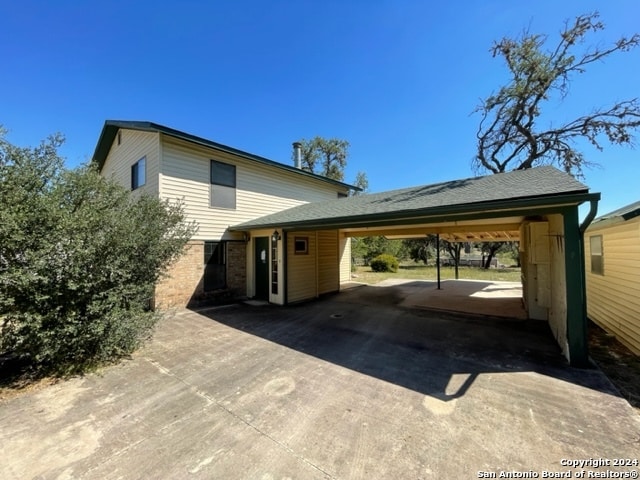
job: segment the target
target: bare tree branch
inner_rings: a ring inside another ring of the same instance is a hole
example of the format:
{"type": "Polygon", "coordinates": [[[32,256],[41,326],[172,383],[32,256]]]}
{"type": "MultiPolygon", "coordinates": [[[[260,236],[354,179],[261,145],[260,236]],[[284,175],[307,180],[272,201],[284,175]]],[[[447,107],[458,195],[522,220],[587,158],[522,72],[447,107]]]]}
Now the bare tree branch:
{"type": "Polygon", "coordinates": [[[640,34],[621,38],[606,48],[592,47],[580,52],[574,51],[583,44],[588,35],[604,29],[598,12],[578,16],[573,22],[566,21],[555,48],[544,50],[549,37],[524,31],[518,39],[503,38],[491,48],[492,55],[503,57],[511,73],[511,80],[496,93],[484,99],[475,110],[481,117],[477,133],[478,147],[473,166],[477,171],[486,170],[497,173],[512,169],[522,169],[544,164],[555,164],[571,174],[580,177],[583,173],[583,167],[590,165],[575,148],[576,140],[586,138],[595,148],[602,149],[603,140],[616,144],[633,146],[636,132],[640,126],[640,105],[637,99],[625,100],[606,108],[600,108],[556,128],[541,129],[536,123],[541,114],[544,102],[550,100],[555,92],[562,101],[568,94],[572,75],[584,73],[589,65],[602,60],[616,52],[626,52],[640,45],[640,34]]]}

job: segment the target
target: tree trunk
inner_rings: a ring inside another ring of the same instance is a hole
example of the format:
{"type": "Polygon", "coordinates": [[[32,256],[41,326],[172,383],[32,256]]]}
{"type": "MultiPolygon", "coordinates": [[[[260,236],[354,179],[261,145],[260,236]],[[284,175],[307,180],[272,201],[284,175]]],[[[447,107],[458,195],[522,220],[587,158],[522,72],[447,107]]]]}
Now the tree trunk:
{"type": "Polygon", "coordinates": [[[483,268],[485,269],[489,269],[493,258],[498,251],[502,247],[503,243],[496,243],[492,242],[492,243],[485,244],[484,253],[487,255],[484,257],[483,268]]]}
{"type": "Polygon", "coordinates": [[[453,260],[454,262],[454,269],[455,279],[458,280],[459,278],[459,267],[460,257],[463,243],[453,242],[448,242],[448,240],[445,244],[447,251],[453,260]]]}

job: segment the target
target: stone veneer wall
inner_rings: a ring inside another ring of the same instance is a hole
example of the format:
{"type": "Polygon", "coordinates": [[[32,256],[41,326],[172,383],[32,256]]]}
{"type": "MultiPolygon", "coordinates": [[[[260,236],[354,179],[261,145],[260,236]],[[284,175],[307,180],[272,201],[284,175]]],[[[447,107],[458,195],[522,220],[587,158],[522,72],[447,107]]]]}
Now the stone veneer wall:
{"type": "Polygon", "coordinates": [[[159,309],[194,306],[228,300],[234,298],[246,296],[246,244],[242,242],[227,242],[227,289],[210,292],[204,292],[203,282],[204,266],[204,241],[191,241],[187,245],[183,254],[168,270],[168,276],[161,279],[156,286],[154,308],[159,309]]]}

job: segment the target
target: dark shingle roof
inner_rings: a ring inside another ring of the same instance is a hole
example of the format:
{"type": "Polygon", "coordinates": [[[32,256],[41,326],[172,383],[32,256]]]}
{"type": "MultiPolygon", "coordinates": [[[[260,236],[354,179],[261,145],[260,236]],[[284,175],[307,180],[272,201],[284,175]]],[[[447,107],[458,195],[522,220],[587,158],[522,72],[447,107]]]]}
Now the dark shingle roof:
{"type": "Polygon", "coordinates": [[[489,208],[491,203],[513,202],[519,200],[536,199],[579,194],[584,196],[588,194],[588,187],[567,174],[549,165],[525,170],[520,170],[504,173],[370,194],[323,202],[306,204],[240,224],[234,227],[235,230],[246,230],[258,228],[283,227],[298,227],[337,224],[367,217],[372,220],[378,219],[405,218],[417,215],[436,214],[440,211],[453,211],[457,205],[461,212],[473,205],[489,208]]]}
{"type": "Polygon", "coordinates": [[[608,220],[618,219],[619,218],[625,221],[635,217],[640,216],[640,200],[631,204],[625,206],[613,211],[598,217],[593,221],[593,225],[594,224],[608,220]]]}
{"type": "Polygon", "coordinates": [[[358,187],[312,173],[262,157],[252,154],[190,134],[161,125],[145,121],[106,120],[92,158],[101,171],[119,129],[127,129],[150,132],[156,132],[193,143],[235,155],[258,163],[319,180],[348,189],[360,191],[358,187]]]}

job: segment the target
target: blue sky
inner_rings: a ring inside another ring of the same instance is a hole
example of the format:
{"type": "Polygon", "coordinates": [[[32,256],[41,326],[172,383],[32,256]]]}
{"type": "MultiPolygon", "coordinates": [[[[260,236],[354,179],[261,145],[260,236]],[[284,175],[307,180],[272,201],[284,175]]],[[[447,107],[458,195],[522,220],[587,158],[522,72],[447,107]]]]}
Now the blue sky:
{"type": "MultiPolygon", "coordinates": [[[[0,77],[0,121],[9,131],[8,140],[20,145],[34,145],[52,132],[62,132],[68,140],[61,151],[71,168],[90,159],[105,119],[152,121],[278,161],[290,163],[292,141],[317,135],[347,139],[351,145],[345,181],[353,181],[358,170],[367,172],[371,192],[473,176],[471,162],[475,152],[478,115],[471,115],[479,100],[500,87],[508,76],[504,64],[489,53],[493,42],[505,36],[516,36],[525,28],[554,37],[566,20],[597,9],[608,28],[592,41],[604,45],[622,35],[639,31],[640,5],[636,0],[589,1],[579,0],[520,2],[491,0],[446,2],[397,0],[199,1],[65,1],[0,0],[0,48],[3,72],[0,77]]],[[[639,96],[640,53],[639,49],[612,57],[574,80],[566,102],[548,104],[546,114],[557,123],[615,101],[639,96]]],[[[640,161],[638,150],[610,146],[601,153],[585,146],[586,157],[602,167],[586,171],[585,183],[603,196],[598,213],[604,213],[640,199],[638,184],[640,161]]]]}

